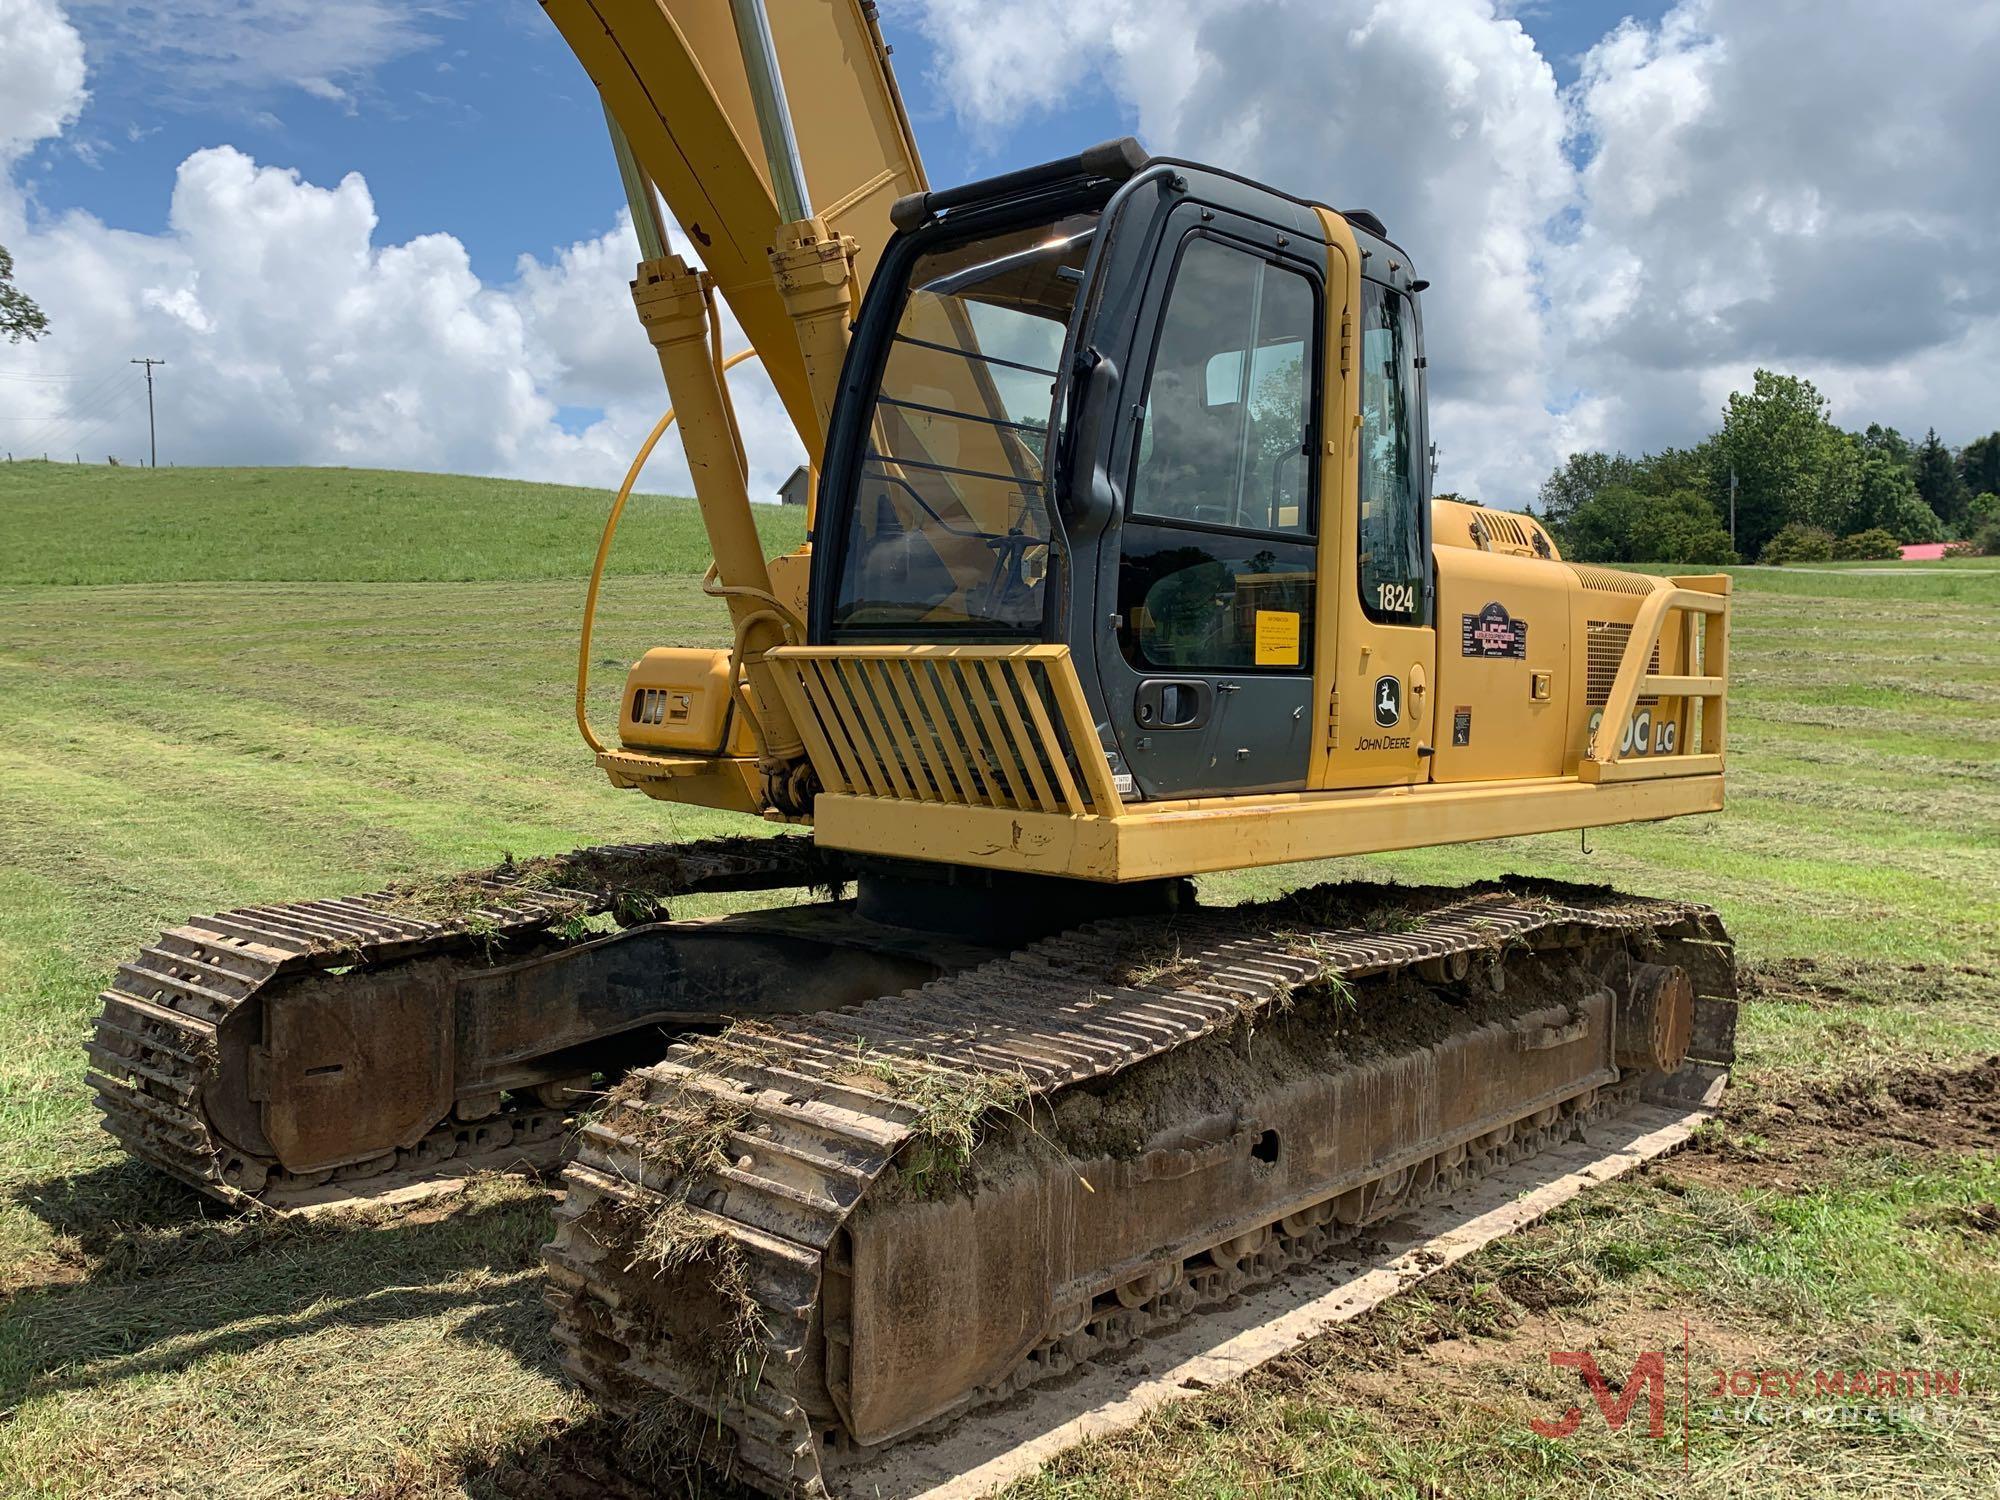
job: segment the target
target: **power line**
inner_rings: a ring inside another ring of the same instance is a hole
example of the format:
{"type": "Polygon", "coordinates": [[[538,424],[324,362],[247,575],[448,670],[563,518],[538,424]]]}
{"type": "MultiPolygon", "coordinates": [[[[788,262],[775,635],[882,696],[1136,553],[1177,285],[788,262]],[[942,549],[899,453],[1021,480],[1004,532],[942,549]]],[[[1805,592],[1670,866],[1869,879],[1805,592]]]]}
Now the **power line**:
{"type": "Polygon", "coordinates": [[[108,411],[95,422],[75,434],[71,441],[73,449],[82,447],[84,441],[109,423],[125,415],[136,408],[138,393],[138,389],[135,383],[124,402],[108,411]]]}
{"type": "Polygon", "coordinates": [[[111,402],[115,402],[137,388],[136,377],[114,367],[93,385],[64,404],[64,409],[48,416],[42,426],[20,440],[24,452],[39,448],[64,446],[51,440],[76,426],[88,423],[111,402]],[[120,385],[125,381],[131,381],[129,386],[120,385]]]}

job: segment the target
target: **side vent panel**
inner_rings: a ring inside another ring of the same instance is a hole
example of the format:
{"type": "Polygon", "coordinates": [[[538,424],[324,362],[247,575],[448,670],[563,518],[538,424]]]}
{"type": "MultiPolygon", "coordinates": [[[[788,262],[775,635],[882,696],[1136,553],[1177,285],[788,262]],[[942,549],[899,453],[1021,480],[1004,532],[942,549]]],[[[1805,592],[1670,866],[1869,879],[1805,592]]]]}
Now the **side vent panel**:
{"type": "Polygon", "coordinates": [[[1586,589],[1644,597],[1654,592],[1656,585],[1651,578],[1605,567],[1573,562],[1565,564],[1586,589]]]}
{"type": "MultiPolygon", "coordinates": [[[[1607,702],[1631,633],[1631,625],[1623,622],[1589,621],[1587,625],[1586,702],[1588,707],[1603,707],[1607,702]]],[[[1658,673],[1660,669],[1659,651],[1656,643],[1648,669],[1649,673],[1658,673]]],[[[1644,706],[1656,705],[1658,698],[1642,697],[1637,701],[1644,706]]]]}

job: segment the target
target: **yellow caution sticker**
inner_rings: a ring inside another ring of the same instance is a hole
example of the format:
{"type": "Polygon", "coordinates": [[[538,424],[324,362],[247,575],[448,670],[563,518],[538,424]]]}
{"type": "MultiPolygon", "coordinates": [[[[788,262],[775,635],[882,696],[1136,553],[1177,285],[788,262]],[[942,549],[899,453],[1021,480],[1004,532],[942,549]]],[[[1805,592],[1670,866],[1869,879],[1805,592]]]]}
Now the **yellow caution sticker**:
{"type": "Polygon", "coordinates": [[[1301,662],[1301,616],[1294,612],[1256,610],[1254,624],[1254,661],[1257,666],[1298,666],[1301,662]]]}

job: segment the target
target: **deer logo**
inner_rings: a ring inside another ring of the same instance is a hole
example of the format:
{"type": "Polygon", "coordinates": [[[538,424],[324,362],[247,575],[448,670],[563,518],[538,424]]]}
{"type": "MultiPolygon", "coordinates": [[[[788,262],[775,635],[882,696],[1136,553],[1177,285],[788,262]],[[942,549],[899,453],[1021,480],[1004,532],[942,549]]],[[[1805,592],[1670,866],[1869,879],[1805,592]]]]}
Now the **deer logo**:
{"type": "Polygon", "coordinates": [[[1399,678],[1392,676],[1379,677],[1375,686],[1374,717],[1378,726],[1384,728],[1394,727],[1400,720],[1401,683],[1399,678]]]}

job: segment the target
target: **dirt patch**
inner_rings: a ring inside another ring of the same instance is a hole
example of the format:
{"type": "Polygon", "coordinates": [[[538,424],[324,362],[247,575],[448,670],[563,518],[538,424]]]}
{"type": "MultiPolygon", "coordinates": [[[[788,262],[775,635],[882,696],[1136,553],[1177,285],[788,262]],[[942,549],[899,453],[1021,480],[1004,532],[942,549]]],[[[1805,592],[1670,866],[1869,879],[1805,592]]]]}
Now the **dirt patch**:
{"type": "Polygon", "coordinates": [[[649,1464],[636,1452],[632,1424],[600,1415],[580,1422],[556,1422],[542,1438],[492,1455],[477,1455],[468,1463],[462,1479],[464,1491],[478,1500],[670,1500],[748,1500],[755,1492],[710,1470],[682,1463],[649,1464]]]}
{"type": "Polygon", "coordinates": [[[1903,1220],[1908,1227],[1919,1229],[1953,1229],[1973,1240],[2000,1236],[2000,1205],[1990,1201],[1966,1205],[1946,1205],[1913,1212],[1903,1220]]]}
{"type": "Polygon", "coordinates": [[[2000,1055],[1963,1069],[1897,1069],[1875,1077],[1857,1077],[1832,1085],[1805,1086],[1780,1099],[1747,1094],[1726,1103],[1716,1129],[1704,1133],[1686,1160],[1706,1159],[1726,1165],[1796,1164],[1871,1147],[1923,1152],[1966,1153],[2000,1151],[2000,1055]]]}

